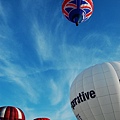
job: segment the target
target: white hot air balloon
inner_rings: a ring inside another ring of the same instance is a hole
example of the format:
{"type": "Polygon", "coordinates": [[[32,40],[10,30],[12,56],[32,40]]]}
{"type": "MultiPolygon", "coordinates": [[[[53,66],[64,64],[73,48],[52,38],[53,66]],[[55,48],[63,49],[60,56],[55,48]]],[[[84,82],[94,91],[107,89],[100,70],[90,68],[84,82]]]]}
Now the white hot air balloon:
{"type": "Polygon", "coordinates": [[[70,100],[72,109],[75,115],[78,120],[120,120],[120,85],[119,81],[120,77],[120,62],[105,62],[107,63],[98,64],[89,68],[85,70],[76,77],[71,86],[70,91],[70,100]]]}

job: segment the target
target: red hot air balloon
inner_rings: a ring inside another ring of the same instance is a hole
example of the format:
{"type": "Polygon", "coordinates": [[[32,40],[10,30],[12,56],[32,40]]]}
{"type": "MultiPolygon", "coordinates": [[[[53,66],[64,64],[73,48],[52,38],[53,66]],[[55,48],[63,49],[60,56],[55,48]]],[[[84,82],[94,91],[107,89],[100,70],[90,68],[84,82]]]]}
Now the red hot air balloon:
{"type": "Polygon", "coordinates": [[[2,106],[4,107],[0,107],[0,120],[25,120],[25,116],[22,110],[18,108],[11,106],[2,106]]]}
{"type": "Polygon", "coordinates": [[[37,119],[33,119],[36,120],[51,120],[48,118],[35,118],[37,119]]]}

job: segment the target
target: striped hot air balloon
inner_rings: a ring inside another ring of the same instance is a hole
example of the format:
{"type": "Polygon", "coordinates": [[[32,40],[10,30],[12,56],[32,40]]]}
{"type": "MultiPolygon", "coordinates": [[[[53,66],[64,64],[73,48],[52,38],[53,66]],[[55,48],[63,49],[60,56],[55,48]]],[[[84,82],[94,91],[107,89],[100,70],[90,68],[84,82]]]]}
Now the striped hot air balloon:
{"type": "Polygon", "coordinates": [[[2,106],[4,107],[0,107],[0,120],[25,120],[25,116],[23,112],[20,108],[18,108],[11,106],[2,106]]]}
{"type": "Polygon", "coordinates": [[[33,120],[51,120],[48,118],[36,118],[33,120]]]}

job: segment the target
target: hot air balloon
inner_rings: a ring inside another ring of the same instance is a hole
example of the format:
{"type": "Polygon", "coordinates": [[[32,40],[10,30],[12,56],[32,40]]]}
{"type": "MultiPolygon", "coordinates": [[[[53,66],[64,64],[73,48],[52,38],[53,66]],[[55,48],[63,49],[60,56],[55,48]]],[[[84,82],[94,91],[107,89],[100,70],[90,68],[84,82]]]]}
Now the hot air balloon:
{"type": "Polygon", "coordinates": [[[33,119],[36,120],[51,120],[48,118],[35,118],[37,119],[33,119]]]}
{"type": "Polygon", "coordinates": [[[86,69],[77,76],[73,82],[70,89],[70,97],[71,107],[77,119],[78,120],[120,120],[120,82],[119,84],[120,76],[120,62],[106,62],[104,63],[98,64],[94,66],[90,67],[86,69]]]}
{"type": "Polygon", "coordinates": [[[90,18],[91,14],[92,16],[93,10],[93,4],[92,0],[64,0],[62,4],[62,12],[67,19],[72,22],[76,24],[77,27],[78,25],[78,24],[83,22],[90,18]]]}
{"type": "Polygon", "coordinates": [[[0,107],[0,120],[25,120],[25,116],[23,112],[20,108],[18,108],[11,106],[2,106],[4,107],[0,107]]]}

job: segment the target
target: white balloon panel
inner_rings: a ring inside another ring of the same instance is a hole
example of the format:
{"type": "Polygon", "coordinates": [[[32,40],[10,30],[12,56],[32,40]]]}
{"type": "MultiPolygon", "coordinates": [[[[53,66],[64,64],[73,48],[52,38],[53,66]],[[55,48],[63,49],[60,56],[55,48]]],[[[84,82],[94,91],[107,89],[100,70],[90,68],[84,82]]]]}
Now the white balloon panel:
{"type": "Polygon", "coordinates": [[[98,64],[89,68],[85,70],[76,77],[71,86],[70,93],[70,100],[73,111],[78,120],[120,120],[120,85],[119,81],[120,77],[120,62],[113,62],[107,63],[109,62],[106,63],[98,64]]]}

